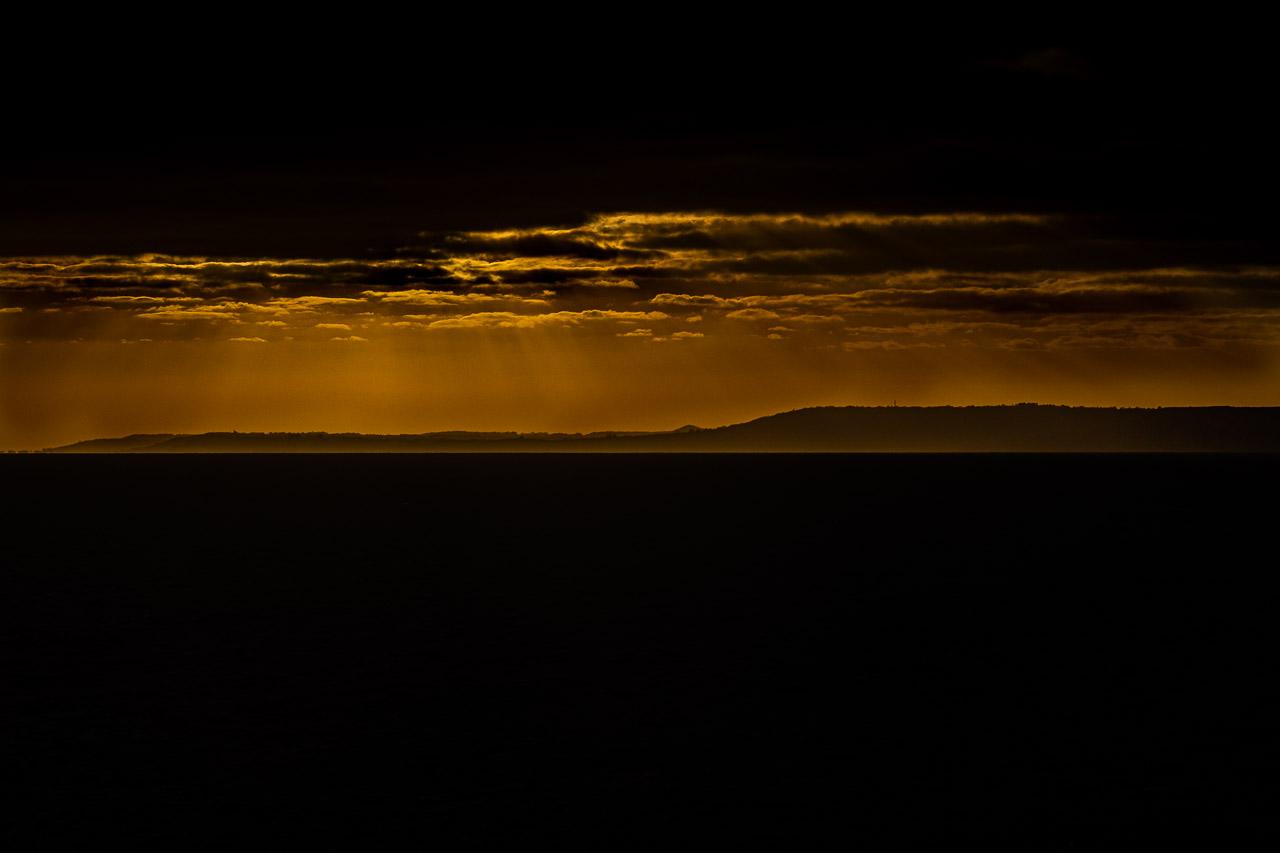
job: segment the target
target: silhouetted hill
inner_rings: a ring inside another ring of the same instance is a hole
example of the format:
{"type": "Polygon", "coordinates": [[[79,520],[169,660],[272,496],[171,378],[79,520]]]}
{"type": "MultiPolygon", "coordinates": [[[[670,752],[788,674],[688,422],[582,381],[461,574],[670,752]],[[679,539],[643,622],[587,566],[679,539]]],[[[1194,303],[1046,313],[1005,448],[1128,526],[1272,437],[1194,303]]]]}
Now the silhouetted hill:
{"type": "Polygon", "coordinates": [[[1280,451],[1280,408],[1243,408],[1221,407],[1139,409],[1089,408],[1024,404],[1013,406],[975,407],[882,407],[872,408],[832,407],[797,410],[719,429],[690,439],[705,439],[718,450],[769,450],[917,452],[1167,452],[1280,451]]]}
{"type": "Polygon", "coordinates": [[[567,452],[1280,452],[1280,408],[1195,407],[1146,409],[1091,408],[1023,404],[1011,406],[961,407],[829,407],[802,409],[710,430],[686,426],[670,432],[650,433],[603,432],[584,434],[489,432],[449,432],[403,435],[304,433],[208,433],[196,435],[141,435],[88,441],[57,448],[53,452],[100,453],[172,453],[567,452]]]}
{"type": "Polygon", "coordinates": [[[120,438],[95,439],[53,449],[49,452],[86,453],[359,453],[580,451],[611,448],[612,443],[677,433],[601,432],[583,434],[449,431],[419,434],[387,435],[351,433],[276,433],[222,432],[168,435],[137,435],[120,438]]]}
{"type": "Polygon", "coordinates": [[[161,444],[169,440],[182,437],[171,434],[136,434],[118,438],[103,438],[81,442],[65,447],[52,449],[56,451],[106,453],[127,452],[140,452],[161,444]]]}

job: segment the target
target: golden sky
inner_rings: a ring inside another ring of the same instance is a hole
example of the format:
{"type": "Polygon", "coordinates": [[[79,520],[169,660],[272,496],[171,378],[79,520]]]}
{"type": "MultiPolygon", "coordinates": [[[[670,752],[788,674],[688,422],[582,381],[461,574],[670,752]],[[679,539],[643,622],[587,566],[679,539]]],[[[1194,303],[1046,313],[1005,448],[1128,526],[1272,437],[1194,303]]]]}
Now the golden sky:
{"type": "Polygon", "coordinates": [[[739,214],[675,211],[599,214],[574,225],[471,231],[431,231],[396,251],[358,258],[204,257],[158,254],[0,258],[0,448],[37,448],[113,434],[223,430],[414,432],[455,429],[580,431],[714,425],[816,404],[974,404],[1028,401],[1096,405],[1280,405],[1280,269],[1236,264],[1195,265],[1133,238],[1119,246],[1101,225],[1075,217],[1046,214],[739,214]]]}

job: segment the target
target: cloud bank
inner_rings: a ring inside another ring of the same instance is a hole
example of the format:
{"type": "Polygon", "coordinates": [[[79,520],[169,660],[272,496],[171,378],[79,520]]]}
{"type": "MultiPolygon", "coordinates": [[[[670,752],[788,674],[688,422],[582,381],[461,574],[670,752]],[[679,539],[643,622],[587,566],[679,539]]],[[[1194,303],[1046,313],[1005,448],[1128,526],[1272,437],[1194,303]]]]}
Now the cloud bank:
{"type": "Polygon", "coordinates": [[[1009,349],[1275,346],[1279,338],[1280,270],[1219,257],[1206,264],[1189,248],[1111,234],[1104,222],[1062,215],[959,212],[907,215],[854,212],[829,214],[605,213],[571,226],[427,233],[392,256],[342,259],[194,257],[166,255],[0,258],[0,299],[6,340],[106,338],[346,343],[431,335],[550,333],[596,335],[634,344],[751,336],[792,346],[851,350],[956,347],[1009,349]]]}

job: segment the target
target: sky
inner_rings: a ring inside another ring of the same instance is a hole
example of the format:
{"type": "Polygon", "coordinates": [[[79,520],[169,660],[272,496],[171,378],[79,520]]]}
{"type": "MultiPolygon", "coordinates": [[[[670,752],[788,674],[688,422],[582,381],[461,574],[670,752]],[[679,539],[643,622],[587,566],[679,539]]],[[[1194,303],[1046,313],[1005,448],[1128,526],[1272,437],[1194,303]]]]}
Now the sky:
{"type": "MultiPolygon", "coordinates": [[[[0,178],[0,448],[30,449],[108,435],[219,430],[417,432],[454,429],[578,431],[718,425],[808,405],[959,405],[1037,402],[1079,405],[1280,405],[1280,274],[1269,60],[1246,49],[1168,47],[1113,52],[1066,47],[863,53],[856,62],[821,41],[802,65],[674,49],[659,71],[601,73],[600,55],[543,64],[495,89],[486,80],[441,87],[397,64],[353,102],[363,77],[318,77],[286,92],[260,86],[217,121],[163,97],[125,105],[107,90],[82,95],[81,107],[9,136],[0,178]]],[[[246,78],[200,78],[183,95],[210,103],[246,78]]]]}

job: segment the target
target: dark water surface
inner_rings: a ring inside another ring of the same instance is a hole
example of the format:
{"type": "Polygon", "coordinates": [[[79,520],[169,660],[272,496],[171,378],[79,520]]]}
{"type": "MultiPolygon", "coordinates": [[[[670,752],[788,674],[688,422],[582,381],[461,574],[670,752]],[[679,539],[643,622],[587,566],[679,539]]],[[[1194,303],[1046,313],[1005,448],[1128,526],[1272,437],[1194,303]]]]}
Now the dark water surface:
{"type": "Polygon", "coordinates": [[[851,841],[1024,838],[1143,839],[1152,827],[1217,834],[1261,823],[1275,806],[1276,496],[1280,456],[796,455],[623,456],[351,456],[0,457],[6,497],[3,583],[4,753],[11,811],[55,837],[70,832],[122,839],[145,835],[359,838],[473,839],[570,833],[591,849],[741,838],[778,845],[831,833],[851,841]]]}

